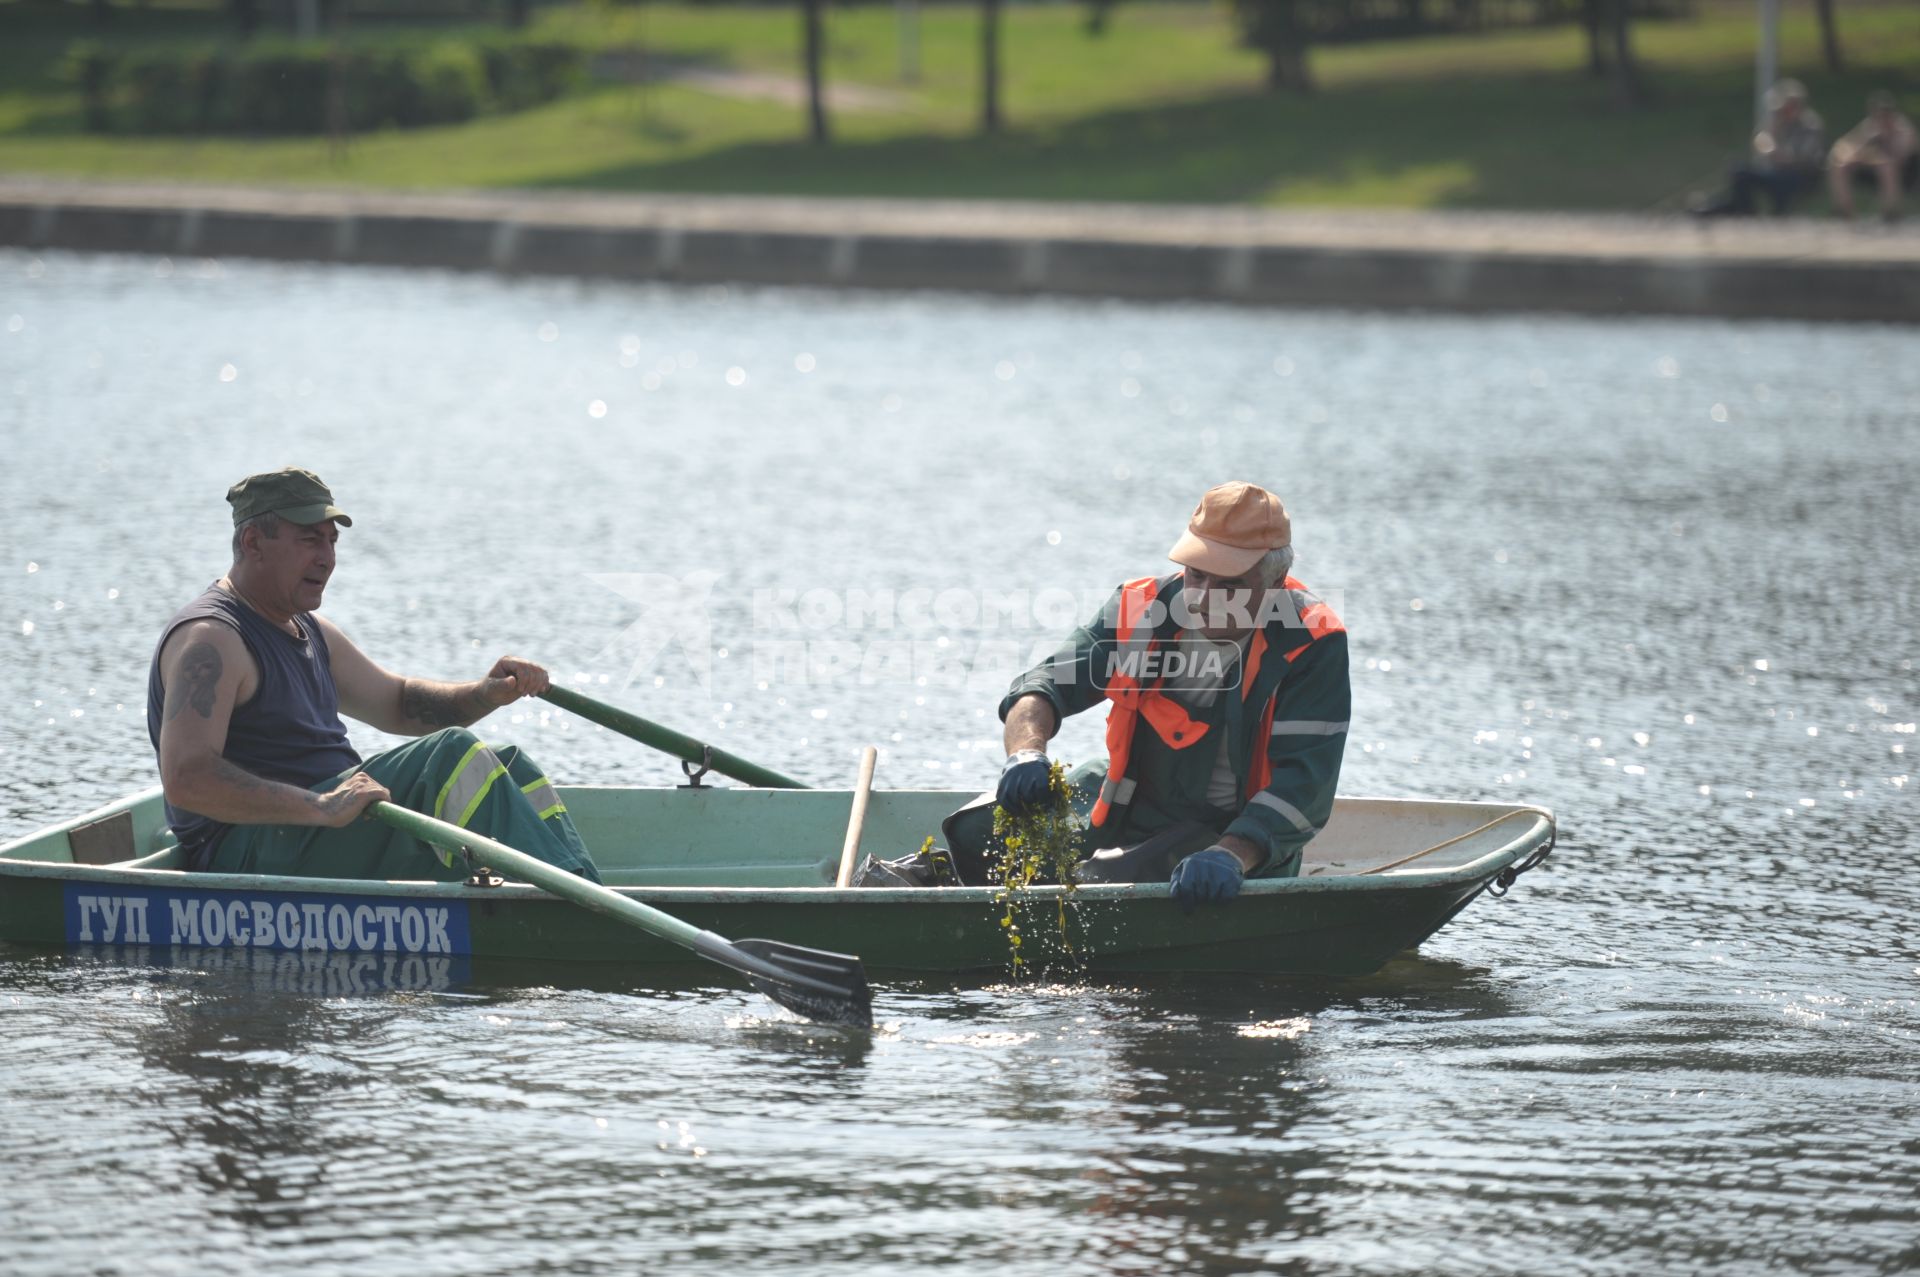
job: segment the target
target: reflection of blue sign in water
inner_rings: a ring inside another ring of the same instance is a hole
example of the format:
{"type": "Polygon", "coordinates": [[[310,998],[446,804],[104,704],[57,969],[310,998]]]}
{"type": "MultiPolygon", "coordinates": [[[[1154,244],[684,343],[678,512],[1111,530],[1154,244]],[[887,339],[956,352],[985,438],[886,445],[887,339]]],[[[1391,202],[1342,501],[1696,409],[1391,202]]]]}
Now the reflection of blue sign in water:
{"type": "Polygon", "coordinates": [[[69,943],[256,949],[330,953],[390,953],[451,955],[471,952],[466,902],[431,903],[390,898],[239,891],[141,890],[117,885],[68,883],[64,891],[65,935],[69,943]]]}
{"type": "Polygon", "coordinates": [[[444,991],[472,984],[471,960],[467,956],[394,953],[302,952],[248,948],[158,947],[134,944],[79,945],[72,952],[116,964],[220,977],[259,991],[333,998],[410,991],[444,991]]]}

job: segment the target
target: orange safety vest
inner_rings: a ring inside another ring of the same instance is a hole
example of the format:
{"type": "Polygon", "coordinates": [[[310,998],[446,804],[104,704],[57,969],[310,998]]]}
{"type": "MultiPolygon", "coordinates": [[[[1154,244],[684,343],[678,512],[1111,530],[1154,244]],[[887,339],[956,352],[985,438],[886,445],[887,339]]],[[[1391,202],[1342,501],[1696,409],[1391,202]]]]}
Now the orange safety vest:
{"type": "MultiPolygon", "coordinates": [[[[1163,742],[1173,749],[1189,748],[1207,735],[1210,726],[1189,716],[1183,706],[1160,690],[1161,679],[1146,687],[1128,674],[1115,672],[1104,692],[1110,704],[1106,732],[1108,771],[1090,816],[1094,827],[1105,826],[1114,806],[1129,803],[1135,784],[1125,779],[1134,736],[1143,717],[1163,742]]],[[[1133,641],[1158,591],[1158,579],[1147,576],[1122,585],[1116,628],[1117,643],[1123,646],[1133,641]]],[[[1247,794],[1249,801],[1271,782],[1271,765],[1264,742],[1270,737],[1277,696],[1269,697],[1262,713],[1258,742],[1249,772],[1247,794]]],[[[1310,640],[1283,654],[1288,663],[1302,654],[1314,639],[1345,629],[1330,607],[1318,600],[1300,614],[1310,640]]],[[[1268,643],[1264,627],[1253,636],[1240,681],[1243,700],[1254,687],[1268,643]]],[[[1283,584],[1286,589],[1304,591],[1306,587],[1289,575],[1283,584]]],[[[1156,642],[1149,638],[1145,647],[1151,652],[1156,642]]]]}

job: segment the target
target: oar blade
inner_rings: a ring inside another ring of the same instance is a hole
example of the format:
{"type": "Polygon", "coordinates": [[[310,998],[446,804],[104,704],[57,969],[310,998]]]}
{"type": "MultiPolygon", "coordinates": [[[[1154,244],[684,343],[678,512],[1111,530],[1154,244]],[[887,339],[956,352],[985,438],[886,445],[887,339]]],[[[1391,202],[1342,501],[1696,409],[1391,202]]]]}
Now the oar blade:
{"type": "Polygon", "coordinates": [[[871,992],[859,957],[761,939],[743,939],[732,942],[734,947],[776,968],[788,978],[780,979],[754,972],[745,973],[757,989],[779,1004],[817,1022],[872,1027],[871,992]]]}

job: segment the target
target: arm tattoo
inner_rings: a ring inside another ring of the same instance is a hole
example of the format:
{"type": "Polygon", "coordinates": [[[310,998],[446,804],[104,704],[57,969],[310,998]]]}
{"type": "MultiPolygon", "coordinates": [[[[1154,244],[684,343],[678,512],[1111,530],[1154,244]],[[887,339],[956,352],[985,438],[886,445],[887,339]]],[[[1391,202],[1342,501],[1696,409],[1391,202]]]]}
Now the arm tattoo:
{"type": "Polygon", "coordinates": [[[354,796],[335,790],[317,797],[316,804],[319,810],[330,816],[339,811],[354,796]]]}
{"type": "Polygon", "coordinates": [[[210,642],[204,640],[192,644],[182,656],[180,671],[180,686],[172,691],[168,698],[170,705],[165,717],[170,721],[189,705],[203,719],[210,719],[215,700],[216,690],[223,672],[223,662],[217,648],[210,642]]]}
{"type": "Polygon", "coordinates": [[[450,685],[409,679],[404,682],[402,694],[402,710],[405,717],[432,728],[467,725],[480,717],[491,707],[482,702],[473,687],[450,685]]]}
{"type": "Polygon", "coordinates": [[[214,774],[223,782],[236,788],[254,792],[271,792],[278,787],[275,783],[239,767],[223,757],[217,757],[212,760],[214,774]]]}

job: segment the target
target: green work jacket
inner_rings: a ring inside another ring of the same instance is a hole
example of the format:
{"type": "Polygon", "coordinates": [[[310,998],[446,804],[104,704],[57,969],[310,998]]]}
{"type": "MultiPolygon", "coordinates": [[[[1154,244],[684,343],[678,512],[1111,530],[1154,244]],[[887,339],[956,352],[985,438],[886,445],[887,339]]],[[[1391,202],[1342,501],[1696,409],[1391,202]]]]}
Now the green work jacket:
{"type": "MultiPolygon", "coordinates": [[[[1183,749],[1170,748],[1142,718],[1137,725],[1126,776],[1137,783],[1131,799],[1091,836],[1099,846],[1130,845],[1178,823],[1192,820],[1244,838],[1267,850],[1267,859],[1252,876],[1286,877],[1298,874],[1302,850],[1330,818],[1347,735],[1351,705],[1347,636],[1342,628],[1314,637],[1299,617],[1321,601],[1305,589],[1288,589],[1291,608],[1265,625],[1268,646],[1250,692],[1243,697],[1237,684],[1224,691],[1208,709],[1187,711],[1210,728],[1200,742],[1183,749]],[[1265,749],[1271,768],[1270,784],[1234,810],[1217,809],[1206,800],[1223,729],[1239,793],[1246,793],[1254,750],[1265,749]],[[1272,727],[1265,740],[1258,740],[1268,700],[1275,701],[1272,727]]],[[[1102,665],[1116,646],[1119,589],[1095,618],[1076,629],[1054,655],[1016,678],[998,708],[1003,721],[1017,700],[1032,693],[1047,697],[1062,720],[1106,702],[1102,665]]],[[[1182,576],[1176,573],[1159,581],[1157,599],[1168,606],[1153,635],[1167,641],[1177,632],[1182,576]]],[[[1072,780],[1082,796],[1097,788],[1107,766],[1102,760],[1074,769],[1072,780]]]]}

